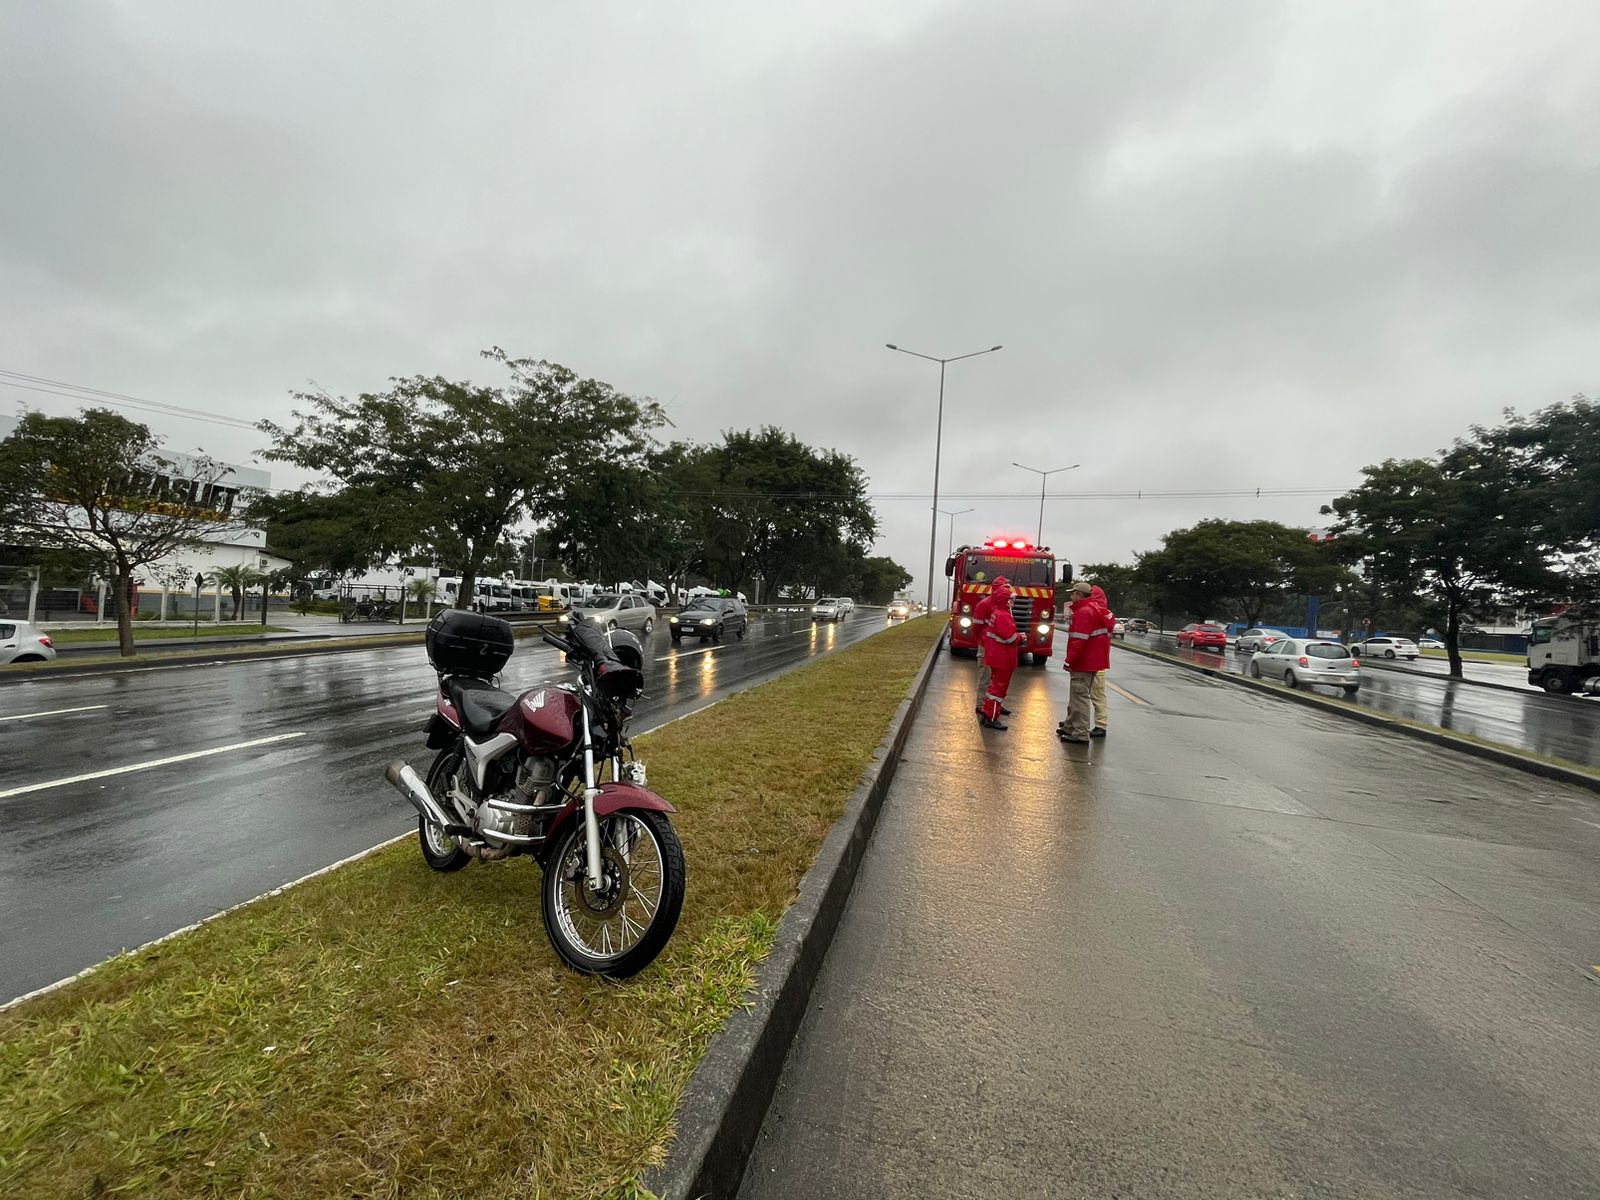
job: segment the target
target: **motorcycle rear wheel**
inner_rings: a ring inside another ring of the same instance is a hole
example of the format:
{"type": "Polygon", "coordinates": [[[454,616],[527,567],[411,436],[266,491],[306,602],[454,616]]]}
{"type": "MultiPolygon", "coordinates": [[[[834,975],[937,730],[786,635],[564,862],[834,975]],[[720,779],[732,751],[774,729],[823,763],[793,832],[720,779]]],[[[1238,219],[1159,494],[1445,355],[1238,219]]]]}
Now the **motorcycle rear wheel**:
{"type": "Polygon", "coordinates": [[[541,890],[543,921],[553,949],[567,965],[582,973],[620,979],[634,975],[650,964],[669,941],[680,915],[685,892],[686,870],[681,844],[665,814],[652,810],[624,810],[599,819],[608,888],[598,893],[589,887],[585,874],[585,832],[582,818],[571,821],[546,861],[541,890]]]}
{"type": "MultiPolygon", "coordinates": [[[[425,861],[433,870],[445,873],[460,870],[472,861],[472,857],[461,848],[457,840],[419,814],[418,819],[418,835],[420,848],[425,861]]],[[[462,756],[459,750],[453,747],[442,750],[436,757],[425,780],[425,784],[436,799],[441,799],[461,761],[462,756]]]]}

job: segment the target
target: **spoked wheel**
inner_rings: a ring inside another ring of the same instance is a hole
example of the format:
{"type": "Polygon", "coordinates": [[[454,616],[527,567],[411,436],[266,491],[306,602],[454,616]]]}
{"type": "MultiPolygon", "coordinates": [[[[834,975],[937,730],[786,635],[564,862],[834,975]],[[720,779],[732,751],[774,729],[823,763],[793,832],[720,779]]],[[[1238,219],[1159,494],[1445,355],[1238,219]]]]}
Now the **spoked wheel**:
{"type": "Polygon", "coordinates": [[[686,870],[680,841],[664,814],[650,810],[628,810],[600,818],[604,883],[598,890],[587,881],[585,831],[581,814],[567,826],[546,864],[541,890],[544,922],[551,944],[563,961],[580,972],[618,978],[634,975],[655,959],[674,931],[683,904],[686,870]]]}
{"type": "MultiPolygon", "coordinates": [[[[471,862],[471,856],[460,847],[457,840],[425,817],[418,815],[418,834],[422,855],[429,866],[436,871],[449,872],[460,870],[471,862]]],[[[456,748],[447,748],[439,753],[429,771],[425,781],[430,793],[448,810],[450,806],[443,800],[462,761],[461,753],[456,748]]]]}

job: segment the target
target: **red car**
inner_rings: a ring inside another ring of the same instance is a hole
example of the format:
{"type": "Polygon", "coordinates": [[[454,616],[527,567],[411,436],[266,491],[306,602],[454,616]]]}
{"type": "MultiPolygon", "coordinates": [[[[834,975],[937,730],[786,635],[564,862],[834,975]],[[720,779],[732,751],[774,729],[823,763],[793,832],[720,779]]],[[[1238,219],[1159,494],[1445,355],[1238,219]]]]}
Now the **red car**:
{"type": "Polygon", "coordinates": [[[1226,649],[1227,641],[1225,627],[1219,624],[1207,623],[1190,623],[1176,634],[1177,645],[1197,648],[1226,649]]]}

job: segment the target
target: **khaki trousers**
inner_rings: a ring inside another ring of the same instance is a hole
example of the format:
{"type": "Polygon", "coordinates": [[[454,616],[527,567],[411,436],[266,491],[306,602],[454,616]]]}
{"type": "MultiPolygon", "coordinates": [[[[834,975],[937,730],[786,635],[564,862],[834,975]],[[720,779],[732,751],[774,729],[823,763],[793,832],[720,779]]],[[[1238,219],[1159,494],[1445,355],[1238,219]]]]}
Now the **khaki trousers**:
{"type": "Polygon", "coordinates": [[[980,662],[976,700],[976,707],[982,707],[989,691],[992,678],[992,668],[985,662],[980,662]]]}
{"type": "Polygon", "coordinates": [[[1072,671],[1070,675],[1070,689],[1069,706],[1066,724],[1068,737],[1087,738],[1092,728],[1092,694],[1096,673],[1072,671]]]}
{"type": "Polygon", "coordinates": [[[1108,726],[1107,687],[1106,671],[1095,672],[1091,692],[1094,727],[1103,729],[1108,726]]]}

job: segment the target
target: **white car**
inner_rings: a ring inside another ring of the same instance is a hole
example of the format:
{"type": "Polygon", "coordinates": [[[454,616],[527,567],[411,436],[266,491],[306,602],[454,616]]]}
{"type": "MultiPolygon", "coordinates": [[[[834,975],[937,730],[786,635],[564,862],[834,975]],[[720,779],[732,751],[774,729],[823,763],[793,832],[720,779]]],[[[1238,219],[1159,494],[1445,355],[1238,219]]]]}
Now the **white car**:
{"type": "Polygon", "coordinates": [[[1121,618],[1115,618],[1111,633],[1111,637],[1116,638],[1125,639],[1128,629],[1127,622],[1121,618]]]}
{"type": "Polygon", "coordinates": [[[1408,639],[1393,637],[1370,637],[1363,641],[1354,643],[1350,647],[1351,651],[1359,657],[1366,658],[1383,658],[1391,660],[1402,658],[1413,661],[1419,656],[1420,650],[1418,644],[1408,639]]]}
{"type": "Polygon", "coordinates": [[[1417,643],[1420,650],[1435,650],[1442,651],[1446,649],[1445,643],[1435,638],[1423,637],[1417,643]]]}
{"type": "Polygon", "coordinates": [[[1249,661],[1247,672],[1251,678],[1278,678],[1291,688],[1320,684],[1341,688],[1348,696],[1356,693],[1361,685],[1359,664],[1350,649],[1335,641],[1312,639],[1289,639],[1285,638],[1254,654],[1249,661]]]}
{"type": "Polygon", "coordinates": [[[13,621],[0,618],[0,664],[46,661],[56,659],[57,653],[51,639],[36,627],[25,622],[13,621]]]}
{"type": "Polygon", "coordinates": [[[814,621],[821,620],[837,622],[843,618],[849,610],[848,603],[845,598],[833,597],[820,598],[813,606],[811,612],[814,621]]]}

